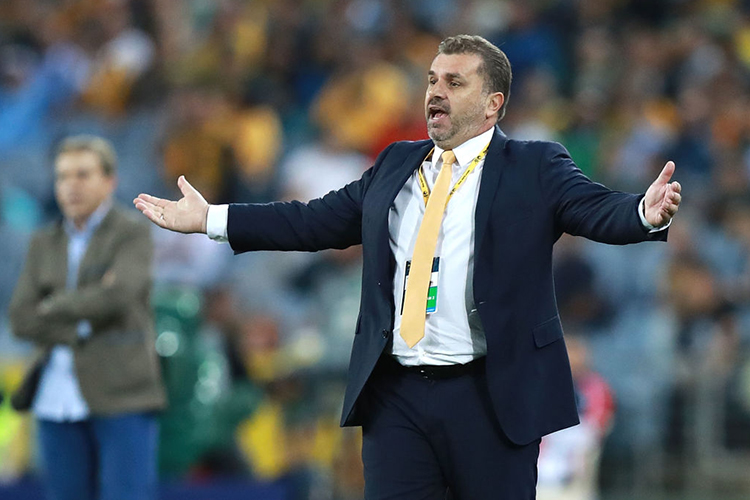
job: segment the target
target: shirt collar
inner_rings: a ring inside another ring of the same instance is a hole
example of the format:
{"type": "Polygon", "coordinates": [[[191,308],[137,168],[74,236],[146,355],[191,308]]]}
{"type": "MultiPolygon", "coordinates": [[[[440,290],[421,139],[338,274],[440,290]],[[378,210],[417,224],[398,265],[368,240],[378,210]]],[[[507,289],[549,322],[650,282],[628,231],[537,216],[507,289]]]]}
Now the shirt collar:
{"type": "MultiPolygon", "coordinates": [[[[477,136],[470,139],[453,149],[459,168],[464,168],[475,158],[480,154],[492,138],[495,127],[491,128],[477,136]]],[[[436,165],[444,150],[435,145],[432,157],[432,166],[436,165]]]]}
{"type": "Polygon", "coordinates": [[[78,230],[73,222],[66,218],[64,222],[65,231],[69,236],[80,235],[90,235],[97,229],[112,207],[112,199],[107,199],[99,205],[95,211],[91,214],[81,230],[78,230]]]}

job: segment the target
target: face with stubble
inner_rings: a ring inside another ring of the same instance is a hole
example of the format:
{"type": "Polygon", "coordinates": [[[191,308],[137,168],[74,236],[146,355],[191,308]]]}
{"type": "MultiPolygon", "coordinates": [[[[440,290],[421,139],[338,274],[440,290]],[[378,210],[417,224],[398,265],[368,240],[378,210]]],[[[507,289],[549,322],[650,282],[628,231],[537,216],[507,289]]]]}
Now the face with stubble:
{"type": "Polygon", "coordinates": [[[504,100],[503,94],[498,92],[492,93],[486,91],[483,75],[479,72],[482,62],[481,56],[474,54],[439,54],[434,60],[428,74],[428,84],[425,99],[425,111],[428,133],[431,139],[442,149],[449,150],[493,127],[497,121],[497,114],[504,100]]]}

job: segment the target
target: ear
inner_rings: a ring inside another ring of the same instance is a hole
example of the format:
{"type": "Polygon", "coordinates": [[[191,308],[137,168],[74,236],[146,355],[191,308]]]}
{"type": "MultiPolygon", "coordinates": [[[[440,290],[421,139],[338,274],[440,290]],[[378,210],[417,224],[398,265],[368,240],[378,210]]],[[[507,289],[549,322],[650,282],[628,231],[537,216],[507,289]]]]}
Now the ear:
{"type": "Polygon", "coordinates": [[[500,92],[496,92],[489,95],[487,103],[486,118],[488,118],[499,113],[505,100],[504,94],[500,92]]]}

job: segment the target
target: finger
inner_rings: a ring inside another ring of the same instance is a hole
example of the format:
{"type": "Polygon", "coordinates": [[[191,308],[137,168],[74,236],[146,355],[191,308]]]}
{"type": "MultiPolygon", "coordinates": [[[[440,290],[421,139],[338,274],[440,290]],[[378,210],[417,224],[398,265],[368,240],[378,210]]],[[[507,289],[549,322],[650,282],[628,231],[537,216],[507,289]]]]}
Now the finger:
{"type": "Polygon", "coordinates": [[[681,184],[677,181],[675,181],[671,183],[669,184],[674,192],[681,193],[681,184]]]}
{"type": "Polygon", "coordinates": [[[671,178],[675,170],[675,165],[673,161],[668,161],[665,165],[663,169],[655,182],[661,184],[667,184],[671,178]]]}
{"type": "Polygon", "coordinates": [[[678,205],[674,204],[667,204],[662,210],[671,217],[673,217],[677,212],[679,208],[678,205]]]}
{"type": "Polygon", "coordinates": [[[678,193],[673,193],[669,196],[669,200],[674,204],[679,205],[681,201],[681,195],[678,193]]]}
{"type": "Polygon", "coordinates": [[[141,200],[145,202],[155,206],[162,207],[166,206],[169,202],[169,200],[162,199],[145,193],[140,193],[136,199],[137,200],[141,200]]]}
{"type": "Polygon", "coordinates": [[[146,211],[144,210],[149,210],[153,212],[157,212],[157,206],[151,203],[143,201],[143,200],[138,198],[134,200],[135,207],[142,212],[146,211]]]}
{"type": "Polygon", "coordinates": [[[142,212],[147,208],[148,208],[147,204],[141,200],[137,198],[133,200],[134,205],[138,210],[142,212]]]}
{"type": "Polygon", "coordinates": [[[160,227],[164,228],[166,227],[166,223],[163,217],[163,214],[155,212],[150,209],[145,209],[141,211],[147,218],[160,227]]]}

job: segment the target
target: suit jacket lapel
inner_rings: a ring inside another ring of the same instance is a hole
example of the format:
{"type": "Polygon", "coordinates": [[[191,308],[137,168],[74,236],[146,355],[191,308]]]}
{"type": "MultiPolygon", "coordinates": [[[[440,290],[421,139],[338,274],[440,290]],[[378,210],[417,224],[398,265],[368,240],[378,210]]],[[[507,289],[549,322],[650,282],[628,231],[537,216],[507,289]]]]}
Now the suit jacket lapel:
{"type": "Polygon", "coordinates": [[[476,258],[479,254],[491,210],[492,203],[498,190],[499,183],[503,172],[503,154],[507,138],[497,125],[495,130],[486,159],[484,164],[475,214],[475,243],[474,254],[476,258]]]}
{"type": "Polygon", "coordinates": [[[67,286],[68,260],[68,247],[69,239],[64,227],[64,222],[61,220],[56,226],[53,239],[51,241],[52,248],[47,249],[50,253],[54,262],[52,274],[53,278],[53,284],[54,290],[64,290],[67,286]]]}
{"type": "Polygon", "coordinates": [[[386,185],[391,189],[387,192],[388,208],[392,205],[396,197],[403,187],[406,182],[416,169],[420,167],[429,151],[434,147],[431,141],[427,141],[424,145],[407,156],[402,165],[398,168],[394,169],[393,175],[395,178],[393,182],[387,182],[386,185]]]}
{"type": "Polygon", "coordinates": [[[93,233],[90,239],[85,252],[81,259],[79,268],[77,284],[88,284],[92,278],[98,280],[105,270],[101,269],[102,263],[112,260],[105,253],[110,246],[105,244],[116,230],[117,224],[117,220],[116,207],[112,206],[93,233]]]}

